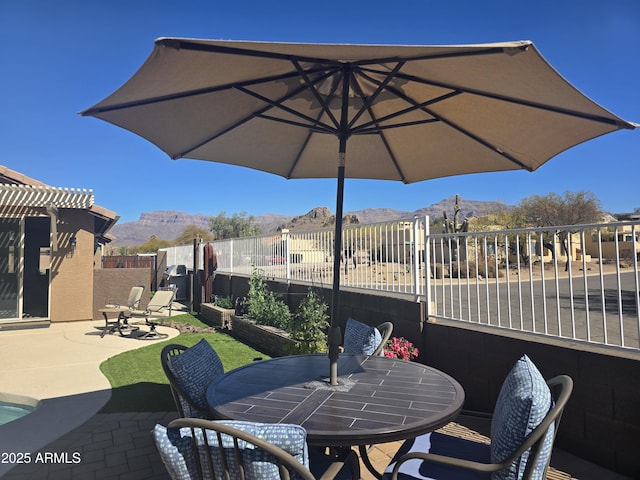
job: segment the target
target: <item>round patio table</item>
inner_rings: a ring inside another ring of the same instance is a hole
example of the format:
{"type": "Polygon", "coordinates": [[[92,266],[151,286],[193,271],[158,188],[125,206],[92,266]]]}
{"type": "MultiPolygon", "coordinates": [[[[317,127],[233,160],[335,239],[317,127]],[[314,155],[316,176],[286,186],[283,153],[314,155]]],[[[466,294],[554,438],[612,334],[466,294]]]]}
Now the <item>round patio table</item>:
{"type": "Polygon", "coordinates": [[[307,431],[307,440],[310,445],[327,446],[358,446],[402,440],[435,430],[456,418],[463,406],[465,396],[462,386],[448,375],[436,369],[418,363],[378,356],[341,354],[338,361],[339,387],[330,387],[326,381],[329,375],[329,361],[326,354],[288,356],[252,363],[231,371],[217,378],[207,389],[207,402],[215,418],[274,423],[291,423],[303,426],[307,431]]]}
{"type": "Polygon", "coordinates": [[[119,306],[111,306],[107,307],[101,308],[98,311],[103,314],[105,322],[105,326],[101,334],[101,338],[105,336],[108,332],[110,335],[116,331],[122,336],[124,336],[123,329],[128,327],[126,319],[124,315],[125,312],[129,311],[129,307],[119,306]],[[116,318],[111,320],[108,318],[109,314],[117,314],[116,318]]]}

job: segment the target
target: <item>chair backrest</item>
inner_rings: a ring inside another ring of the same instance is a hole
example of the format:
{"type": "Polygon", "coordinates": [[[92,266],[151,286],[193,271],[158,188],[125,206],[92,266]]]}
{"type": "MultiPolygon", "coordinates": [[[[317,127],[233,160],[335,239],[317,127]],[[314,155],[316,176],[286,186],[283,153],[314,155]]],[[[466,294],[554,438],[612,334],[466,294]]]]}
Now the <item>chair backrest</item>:
{"type": "Polygon", "coordinates": [[[134,310],[138,309],[143,294],[145,289],[145,285],[139,285],[131,288],[128,299],[127,305],[129,309],[134,310]]]}
{"type": "Polygon", "coordinates": [[[218,376],[224,374],[224,368],[217,354],[203,338],[199,343],[191,347],[175,344],[168,344],[161,350],[161,365],[168,380],[173,398],[180,417],[186,418],[190,417],[195,418],[211,419],[212,417],[206,405],[206,390],[209,384],[218,376]]]}
{"type": "Polygon", "coordinates": [[[354,354],[379,355],[384,346],[382,339],[382,335],[378,328],[367,325],[352,318],[348,318],[345,329],[344,336],[344,352],[354,354]]]}
{"type": "MultiPolygon", "coordinates": [[[[551,457],[550,450],[553,445],[559,426],[563,411],[569,399],[573,389],[573,382],[570,376],[565,375],[561,375],[546,381],[553,394],[554,404],[543,420],[528,436],[522,444],[513,454],[510,458],[514,460],[528,452],[528,456],[522,480],[530,480],[536,478],[545,479],[551,457]],[[537,465],[541,456],[546,455],[544,465],[537,465]]],[[[504,462],[509,464],[509,458],[504,462]]]]}
{"type": "Polygon", "coordinates": [[[170,290],[160,290],[156,291],[147,306],[147,311],[152,312],[159,312],[166,308],[170,308],[174,300],[176,291],[172,289],[170,290]]]}
{"type": "Polygon", "coordinates": [[[390,338],[393,331],[393,323],[389,322],[384,322],[376,327],[381,335],[382,339],[378,346],[371,355],[384,355],[384,348],[387,342],[390,338]]]}
{"type": "Polygon", "coordinates": [[[247,422],[234,422],[210,421],[198,419],[179,419],[171,422],[166,428],[157,424],[152,433],[162,460],[172,478],[228,478],[241,480],[290,479],[315,480],[308,467],[308,453],[306,443],[306,433],[302,427],[296,425],[274,424],[258,424],[247,422]]]}
{"type": "Polygon", "coordinates": [[[544,479],[548,468],[553,444],[563,410],[572,392],[573,380],[564,374],[546,381],[540,372],[527,355],[523,355],[516,363],[505,379],[496,403],[491,424],[491,438],[490,451],[491,461],[500,471],[493,476],[505,480],[544,479]]]}

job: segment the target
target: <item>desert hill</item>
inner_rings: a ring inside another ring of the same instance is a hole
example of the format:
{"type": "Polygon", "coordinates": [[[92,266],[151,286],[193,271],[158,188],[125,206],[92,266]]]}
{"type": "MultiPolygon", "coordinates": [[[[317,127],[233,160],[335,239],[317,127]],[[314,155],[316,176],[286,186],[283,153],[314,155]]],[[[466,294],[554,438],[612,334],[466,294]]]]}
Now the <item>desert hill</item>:
{"type": "MultiPolygon", "coordinates": [[[[215,215],[198,214],[194,215],[175,211],[153,211],[155,212],[142,213],[138,221],[115,224],[109,233],[116,238],[112,246],[126,246],[139,245],[145,242],[153,235],[161,239],[171,240],[177,237],[187,225],[192,225],[207,228],[209,224],[209,218],[215,215]]],[[[412,212],[395,210],[388,208],[373,208],[345,213],[344,223],[371,223],[413,218],[415,216],[428,216],[440,219],[445,211],[449,217],[453,215],[455,200],[455,195],[432,205],[412,212]]],[[[294,216],[271,214],[254,217],[255,222],[260,225],[265,233],[286,228],[290,230],[303,230],[333,226],[336,218],[327,207],[316,207],[304,215],[294,216]]],[[[460,218],[478,216],[505,206],[499,202],[476,201],[461,198],[459,202],[460,218]]]]}

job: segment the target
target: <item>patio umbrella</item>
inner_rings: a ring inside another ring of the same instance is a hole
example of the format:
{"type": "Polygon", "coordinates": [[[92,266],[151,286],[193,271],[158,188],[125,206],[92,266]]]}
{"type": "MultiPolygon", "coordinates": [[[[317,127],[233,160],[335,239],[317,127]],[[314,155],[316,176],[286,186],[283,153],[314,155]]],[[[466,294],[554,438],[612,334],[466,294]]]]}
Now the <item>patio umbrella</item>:
{"type": "Polygon", "coordinates": [[[532,171],[557,154],[581,142],[620,129],[636,128],[598,105],[563,79],[528,41],[475,45],[439,46],[341,45],[251,42],[160,38],[146,62],[124,85],[107,98],[82,113],[110,122],[148,139],[174,159],[188,158],[240,165],[289,178],[338,178],[337,190],[332,311],[329,336],[330,382],[336,386],[338,349],[341,337],[338,325],[339,281],[344,183],[345,177],[398,180],[406,183],[459,174],[520,169],[532,171]]]}

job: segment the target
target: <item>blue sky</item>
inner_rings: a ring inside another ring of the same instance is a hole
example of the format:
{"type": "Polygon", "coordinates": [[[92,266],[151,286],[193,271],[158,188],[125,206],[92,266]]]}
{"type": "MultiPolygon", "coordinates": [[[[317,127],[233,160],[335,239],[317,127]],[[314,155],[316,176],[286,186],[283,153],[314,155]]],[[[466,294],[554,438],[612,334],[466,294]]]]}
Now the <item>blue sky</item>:
{"type": "MultiPolygon", "coordinates": [[[[312,2],[298,1],[219,1],[109,0],[46,1],[22,0],[18,2],[0,1],[0,41],[4,58],[0,84],[0,163],[53,186],[93,189],[96,203],[121,215],[121,222],[137,220],[142,212],[169,210],[208,214],[244,212],[254,216],[269,213],[300,215],[319,205],[335,210],[336,183],[332,180],[289,180],[244,168],[191,160],[171,160],[161,151],[138,136],[94,118],[77,115],[118,88],[136,71],[152,50],[154,38],[165,36],[242,40],[431,45],[532,40],[548,61],[571,83],[602,106],[628,121],[640,122],[640,3],[636,0],[552,0],[524,2],[436,1],[429,0],[394,2],[352,0],[312,2]]],[[[583,190],[594,192],[607,212],[628,212],[640,206],[638,182],[640,175],[640,130],[615,132],[562,153],[532,173],[522,171],[469,175],[427,181],[409,185],[385,181],[346,180],[345,212],[367,208],[387,207],[410,212],[456,194],[472,200],[497,200],[512,204],[530,195],[583,190]]]]}

